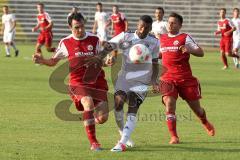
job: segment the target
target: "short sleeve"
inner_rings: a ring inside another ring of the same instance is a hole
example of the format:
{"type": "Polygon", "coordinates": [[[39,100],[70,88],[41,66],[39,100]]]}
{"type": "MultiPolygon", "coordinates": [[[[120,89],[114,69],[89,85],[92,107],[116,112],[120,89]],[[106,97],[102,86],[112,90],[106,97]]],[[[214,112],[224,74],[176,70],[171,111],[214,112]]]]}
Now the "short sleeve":
{"type": "Polygon", "coordinates": [[[11,19],[12,21],[16,21],[16,18],[14,14],[11,14],[11,19]]]}
{"type": "Polygon", "coordinates": [[[62,59],[67,58],[69,54],[68,55],[68,51],[63,41],[62,40],[59,44],[57,50],[56,48],[56,52],[52,58],[57,58],[62,59]]]}
{"type": "Polygon", "coordinates": [[[185,45],[186,45],[191,48],[193,49],[197,49],[200,47],[198,45],[190,35],[188,35],[186,39],[185,45]]]}
{"type": "Polygon", "coordinates": [[[52,20],[48,13],[45,13],[47,21],[50,22],[52,22],[52,20]]]}
{"type": "Polygon", "coordinates": [[[108,41],[111,43],[115,43],[119,44],[120,42],[124,40],[125,32],[123,32],[114,37],[110,40],[108,41]]]}

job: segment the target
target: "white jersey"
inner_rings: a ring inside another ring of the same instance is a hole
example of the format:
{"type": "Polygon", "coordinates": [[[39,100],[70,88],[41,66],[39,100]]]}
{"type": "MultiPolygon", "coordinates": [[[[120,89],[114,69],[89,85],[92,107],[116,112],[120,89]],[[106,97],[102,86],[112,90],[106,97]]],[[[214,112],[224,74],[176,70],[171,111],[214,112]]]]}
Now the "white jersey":
{"type": "MultiPolygon", "coordinates": [[[[12,28],[14,24],[14,23],[16,20],[15,15],[13,14],[4,14],[2,17],[2,25],[3,23],[5,30],[4,28],[4,33],[9,33],[9,32],[12,28]]],[[[15,27],[14,30],[12,31],[15,31],[15,27]]]]}
{"type": "Polygon", "coordinates": [[[98,30],[97,28],[98,33],[99,32],[104,31],[108,28],[106,26],[109,20],[109,15],[105,12],[96,12],[95,15],[95,21],[97,21],[98,30]]]}
{"type": "Polygon", "coordinates": [[[131,82],[130,81],[134,84],[135,83],[140,82],[143,84],[149,84],[151,80],[152,72],[152,63],[135,64],[130,61],[129,56],[129,52],[131,47],[136,44],[143,44],[148,47],[149,50],[151,55],[152,59],[154,59],[158,58],[159,54],[160,44],[159,40],[154,37],[149,35],[145,38],[144,39],[140,39],[136,33],[132,32],[123,32],[113,38],[109,41],[113,43],[118,44],[119,48],[122,49],[123,54],[122,55],[122,65],[121,70],[119,73],[118,78],[120,77],[124,77],[127,82],[131,82]]]}
{"type": "Polygon", "coordinates": [[[236,39],[234,38],[239,39],[240,39],[240,18],[232,18],[232,22],[233,24],[236,28],[236,29],[233,33],[233,39],[236,39]]]}
{"type": "Polygon", "coordinates": [[[155,34],[153,35],[164,34],[168,32],[167,29],[167,22],[163,21],[154,21],[152,24],[152,32],[155,34]]]}

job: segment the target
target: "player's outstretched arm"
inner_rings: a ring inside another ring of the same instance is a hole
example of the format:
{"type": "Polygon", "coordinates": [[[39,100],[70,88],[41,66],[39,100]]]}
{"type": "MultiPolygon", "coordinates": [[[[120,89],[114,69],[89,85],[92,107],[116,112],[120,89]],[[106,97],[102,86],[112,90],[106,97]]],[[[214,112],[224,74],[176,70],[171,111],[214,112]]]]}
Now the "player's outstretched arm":
{"type": "Polygon", "coordinates": [[[37,24],[33,29],[32,27],[32,32],[34,32],[38,30],[40,26],[40,24],[37,24]]]}
{"type": "Polygon", "coordinates": [[[158,81],[159,71],[159,67],[158,58],[154,59],[152,61],[152,72],[153,70],[152,74],[151,81],[153,88],[153,92],[155,93],[159,92],[158,81]]]}
{"type": "Polygon", "coordinates": [[[38,64],[42,64],[48,66],[54,66],[58,63],[60,59],[58,58],[54,58],[46,59],[40,54],[35,54],[34,53],[33,58],[34,63],[38,64]]]}

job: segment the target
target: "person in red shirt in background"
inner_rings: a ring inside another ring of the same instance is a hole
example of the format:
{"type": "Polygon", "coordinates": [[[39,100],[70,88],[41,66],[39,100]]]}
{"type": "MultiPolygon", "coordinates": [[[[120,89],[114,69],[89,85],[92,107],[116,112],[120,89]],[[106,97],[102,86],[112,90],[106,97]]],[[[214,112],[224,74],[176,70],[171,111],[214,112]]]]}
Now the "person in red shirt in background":
{"type": "Polygon", "coordinates": [[[117,5],[114,5],[112,9],[113,13],[111,16],[112,27],[111,34],[114,37],[122,32],[124,32],[128,30],[128,22],[124,14],[120,12],[119,13],[119,9],[117,5]],[[113,31],[114,29],[114,33],[113,35],[113,31]]]}
{"type": "Polygon", "coordinates": [[[226,10],[225,8],[221,8],[219,13],[220,19],[218,22],[218,28],[216,32],[215,31],[215,35],[221,34],[220,46],[220,50],[223,63],[224,63],[224,67],[221,69],[225,69],[224,70],[228,68],[228,63],[226,55],[230,57],[234,57],[239,58],[239,56],[235,54],[232,53],[233,35],[233,31],[237,30],[236,29],[236,27],[232,24],[231,20],[227,19],[226,16],[226,10]]]}
{"type": "Polygon", "coordinates": [[[191,36],[185,33],[179,33],[182,26],[183,20],[182,16],[176,13],[172,13],[169,17],[167,26],[168,34],[163,34],[160,38],[160,53],[162,57],[162,66],[163,70],[160,77],[159,91],[161,92],[162,97],[162,101],[165,106],[166,112],[166,119],[168,127],[171,137],[170,144],[175,144],[179,143],[179,138],[177,133],[176,124],[176,117],[175,113],[176,109],[176,103],[178,96],[179,96],[186,101],[195,114],[200,120],[207,132],[210,136],[214,136],[215,132],[213,125],[208,121],[206,115],[205,110],[201,106],[199,99],[201,98],[201,91],[199,81],[192,74],[190,63],[189,64],[190,54],[199,57],[204,57],[204,52],[192,38],[191,36]]]}
{"type": "Polygon", "coordinates": [[[86,60],[90,58],[100,54],[100,41],[97,36],[85,31],[85,21],[81,13],[72,13],[68,18],[68,23],[71,30],[72,34],[66,37],[61,40],[57,49],[55,53],[52,58],[48,59],[44,58],[41,54],[37,53],[33,55],[33,61],[38,64],[42,64],[48,66],[54,66],[62,59],[67,58],[69,62],[70,77],[69,80],[69,93],[78,111],[82,111],[85,129],[91,146],[90,150],[97,151],[102,150],[96,137],[95,124],[102,124],[106,122],[108,118],[108,108],[107,95],[108,87],[104,71],[99,63],[92,62],[92,64],[88,64],[86,60]]]}
{"type": "Polygon", "coordinates": [[[52,32],[53,23],[51,19],[51,18],[48,13],[44,11],[44,4],[42,3],[38,3],[37,6],[38,13],[37,18],[37,22],[38,22],[36,26],[32,29],[32,32],[34,32],[40,29],[40,33],[37,40],[36,49],[36,53],[41,53],[41,48],[45,43],[45,46],[48,52],[55,52],[55,48],[53,47],[52,46],[53,35],[52,32]]]}

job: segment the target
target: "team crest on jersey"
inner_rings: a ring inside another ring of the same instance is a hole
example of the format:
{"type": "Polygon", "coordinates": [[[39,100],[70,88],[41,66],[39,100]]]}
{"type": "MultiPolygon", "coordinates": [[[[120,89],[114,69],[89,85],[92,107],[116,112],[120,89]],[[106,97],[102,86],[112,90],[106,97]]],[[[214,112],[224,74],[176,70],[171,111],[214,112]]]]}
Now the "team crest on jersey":
{"type": "Polygon", "coordinates": [[[87,48],[90,52],[91,51],[93,50],[93,46],[92,45],[88,45],[87,48]]]}
{"type": "Polygon", "coordinates": [[[173,43],[175,46],[179,44],[179,41],[177,40],[176,39],[173,43]]]}

